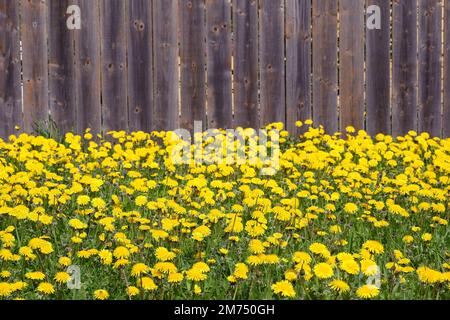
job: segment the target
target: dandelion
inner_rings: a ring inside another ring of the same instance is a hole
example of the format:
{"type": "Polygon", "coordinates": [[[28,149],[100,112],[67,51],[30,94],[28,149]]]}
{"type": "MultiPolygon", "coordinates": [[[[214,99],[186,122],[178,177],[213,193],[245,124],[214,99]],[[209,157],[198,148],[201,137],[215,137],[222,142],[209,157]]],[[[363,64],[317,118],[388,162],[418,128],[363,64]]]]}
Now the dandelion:
{"type": "Polygon", "coordinates": [[[350,291],[350,287],[345,281],[341,280],[334,280],[329,283],[329,287],[333,290],[339,293],[345,293],[349,291],[350,291]]]}
{"type": "Polygon", "coordinates": [[[55,293],[55,289],[54,289],[53,285],[47,282],[42,282],[38,285],[37,290],[39,292],[48,295],[55,293]]]}
{"type": "Polygon", "coordinates": [[[11,284],[4,282],[0,282],[0,297],[6,297],[10,296],[13,292],[13,288],[12,288],[11,284]]]}
{"type": "Polygon", "coordinates": [[[129,264],[129,260],[127,259],[119,259],[113,264],[113,268],[115,269],[123,267],[129,264]]]}
{"type": "Polygon", "coordinates": [[[55,274],[54,279],[57,282],[61,284],[67,283],[71,278],[71,277],[68,273],[64,272],[59,272],[55,274]]]}
{"type": "Polygon", "coordinates": [[[41,280],[45,279],[45,274],[41,272],[29,272],[25,274],[25,276],[27,279],[36,280],[41,280]]]}
{"type": "Polygon", "coordinates": [[[72,263],[70,258],[68,257],[61,257],[58,259],[58,263],[63,266],[67,267],[68,266],[72,263]]]}
{"type": "Polygon", "coordinates": [[[94,298],[97,300],[105,300],[109,298],[109,292],[103,289],[99,289],[94,291],[94,298]]]}
{"type": "Polygon", "coordinates": [[[192,269],[199,270],[197,271],[204,272],[209,272],[210,270],[210,268],[206,263],[202,262],[199,262],[195,263],[192,267],[192,269]]]}
{"type": "Polygon", "coordinates": [[[263,244],[260,240],[254,239],[249,241],[249,251],[254,254],[259,254],[264,253],[265,249],[265,248],[263,244]]]}
{"type": "Polygon", "coordinates": [[[427,267],[422,266],[417,269],[417,271],[416,271],[420,281],[424,283],[433,284],[440,282],[443,280],[442,273],[440,272],[427,267]]]}
{"type": "Polygon", "coordinates": [[[284,297],[287,297],[292,298],[296,296],[296,293],[292,285],[289,281],[285,280],[284,280],[276,283],[271,286],[272,290],[275,294],[278,294],[284,297]]]}
{"type": "Polygon", "coordinates": [[[248,278],[248,272],[249,270],[246,264],[242,263],[237,263],[235,266],[235,270],[233,274],[234,275],[236,279],[242,279],[244,280],[248,278]]]}
{"type": "Polygon", "coordinates": [[[314,243],[309,246],[309,250],[314,253],[320,255],[325,258],[329,258],[331,255],[329,251],[325,245],[320,243],[314,243]]]}
{"type": "Polygon", "coordinates": [[[165,248],[163,247],[159,247],[158,249],[157,247],[155,254],[157,259],[161,261],[170,261],[172,260],[176,257],[175,253],[171,252],[165,248]]]}
{"type": "Polygon", "coordinates": [[[318,278],[323,279],[327,279],[333,276],[334,274],[333,268],[328,264],[326,263],[318,263],[314,268],[314,273],[318,278]]]}
{"type": "Polygon", "coordinates": [[[412,236],[408,235],[407,235],[403,237],[402,240],[404,242],[408,244],[413,242],[414,240],[414,238],[412,236]]]}
{"type": "MultiPolygon", "coordinates": [[[[308,253],[304,252],[295,252],[293,256],[293,261],[297,263],[303,263],[307,264],[311,263],[312,259],[310,255],[308,253]]],[[[316,247],[312,247],[313,252],[316,253],[325,252],[329,250],[323,250],[327,248],[322,247],[318,248],[317,249],[317,245],[316,247]]],[[[311,246],[310,249],[311,251],[311,246]]]]}
{"type": "Polygon", "coordinates": [[[203,281],[207,279],[207,275],[206,275],[201,271],[198,269],[190,269],[186,272],[187,278],[188,280],[195,281],[203,281]]]}
{"type": "Polygon", "coordinates": [[[140,291],[137,287],[133,286],[129,286],[128,288],[127,286],[127,294],[131,297],[137,296],[140,292],[140,291]]]}
{"type": "Polygon", "coordinates": [[[175,265],[175,264],[168,262],[157,262],[159,263],[155,264],[154,269],[155,269],[160,272],[165,273],[173,273],[177,272],[177,268],[175,265]]]}
{"type": "Polygon", "coordinates": [[[180,283],[183,279],[184,278],[182,273],[174,272],[175,273],[170,273],[168,276],[168,282],[171,283],[180,283]]]}
{"type": "Polygon", "coordinates": [[[192,233],[192,236],[194,240],[199,241],[203,241],[205,237],[209,236],[211,233],[211,229],[206,226],[199,226],[201,227],[197,227],[192,233]]]}
{"type": "Polygon", "coordinates": [[[202,291],[200,287],[201,286],[195,285],[194,286],[194,294],[197,295],[201,295],[202,291]]]}
{"type": "Polygon", "coordinates": [[[77,204],[80,206],[84,206],[90,203],[90,197],[86,195],[80,195],[82,196],[78,196],[77,200],[77,204]]]}
{"type": "Polygon", "coordinates": [[[363,244],[363,248],[367,249],[369,252],[377,254],[380,254],[384,252],[384,248],[382,244],[380,242],[372,240],[368,240],[363,244]]]}
{"type": "Polygon", "coordinates": [[[154,282],[150,277],[143,277],[138,280],[138,284],[146,291],[153,291],[157,289],[158,288],[156,284],[154,282]]]}
{"type": "Polygon", "coordinates": [[[120,246],[116,248],[113,253],[114,257],[118,259],[125,259],[129,257],[130,256],[130,252],[129,251],[126,247],[120,246]]]}
{"type": "Polygon", "coordinates": [[[285,272],[285,280],[289,281],[293,281],[297,279],[297,274],[296,272],[292,270],[289,270],[285,272]]]}
{"type": "Polygon", "coordinates": [[[339,268],[349,274],[354,275],[358,274],[360,270],[359,265],[357,262],[352,259],[345,259],[340,263],[339,268]]]}
{"type": "Polygon", "coordinates": [[[264,279],[278,279],[269,283],[274,297],[294,299],[298,285],[304,298],[315,298],[318,286],[322,288],[320,297],[326,299],[421,298],[442,299],[448,296],[450,281],[450,252],[447,245],[450,178],[450,140],[414,132],[398,137],[382,134],[372,135],[352,127],[344,128],[352,136],[343,140],[339,134],[329,135],[321,125],[314,127],[312,120],[295,122],[303,129],[300,136],[290,135],[280,123],[269,124],[263,138],[248,128],[239,128],[237,132],[248,134],[242,142],[224,129],[195,134],[193,143],[184,145],[194,156],[190,164],[177,164],[171,155],[181,139],[174,141],[172,131],[135,132],[115,131],[96,136],[88,129],[81,135],[68,132],[60,142],[49,138],[21,133],[0,141],[0,300],[53,295],[58,298],[71,300],[72,296],[65,284],[78,278],[76,272],[71,276],[74,265],[80,265],[84,284],[94,299],[126,299],[180,297],[190,296],[214,299],[222,292],[225,297],[243,297],[250,291],[256,299],[264,296],[264,279]],[[232,158],[233,152],[242,146],[244,161],[232,158]],[[380,277],[381,288],[364,281],[380,277]],[[277,170],[269,168],[274,164],[269,154],[278,156],[277,170]],[[221,151],[233,161],[221,161],[219,152],[206,151],[221,151]],[[106,277],[107,287],[95,288],[106,277]],[[267,153],[265,161],[257,156],[267,153]]]}
{"type": "Polygon", "coordinates": [[[113,260],[113,255],[110,251],[106,250],[101,250],[98,254],[102,262],[102,264],[107,265],[111,264],[113,260]]]}
{"type": "Polygon", "coordinates": [[[356,213],[358,210],[358,206],[355,204],[351,202],[347,203],[346,203],[344,207],[344,212],[352,214],[356,213]]]}
{"type": "Polygon", "coordinates": [[[150,269],[148,266],[142,263],[138,263],[134,265],[133,265],[131,273],[132,276],[136,277],[140,276],[145,273],[147,273],[150,269]]]}
{"type": "Polygon", "coordinates": [[[357,289],[356,294],[359,298],[368,299],[374,298],[374,297],[378,296],[380,291],[378,287],[374,285],[368,284],[366,284],[357,289]]]}

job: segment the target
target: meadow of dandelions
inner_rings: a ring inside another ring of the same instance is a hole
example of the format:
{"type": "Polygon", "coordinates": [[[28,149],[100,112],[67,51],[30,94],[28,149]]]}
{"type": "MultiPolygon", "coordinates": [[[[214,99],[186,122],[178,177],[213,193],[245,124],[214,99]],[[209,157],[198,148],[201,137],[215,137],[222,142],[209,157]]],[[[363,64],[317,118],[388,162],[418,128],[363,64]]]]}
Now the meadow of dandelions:
{"type": "MultiPolygon", "coordinates": [[[[304,134],[294,137],[280,131],[280,168],[274,175],[261,175],[263,163],[243,164],[218,164],[214,163],[174,164],[170,156],[174,144],[170,133],[161,132],[143,133],[110,132],[104,139],[87,132],[82,136],[67,134],[61,143],[43,137],[21,134],[0,142],[0,299],[450,299],[450,141],[412,132],[398,138],[380,134],[372,138],[363,131],[356,132],[350,127],[346,138],[326,134],[306,120],[304,134]],[[79,268],[81,285],[75,290],[66,284],[74,279],[68,270],[72,265],[79,268]]],[[[281,129],[281,124],[275,123],[269,127],[281,129]]]]}

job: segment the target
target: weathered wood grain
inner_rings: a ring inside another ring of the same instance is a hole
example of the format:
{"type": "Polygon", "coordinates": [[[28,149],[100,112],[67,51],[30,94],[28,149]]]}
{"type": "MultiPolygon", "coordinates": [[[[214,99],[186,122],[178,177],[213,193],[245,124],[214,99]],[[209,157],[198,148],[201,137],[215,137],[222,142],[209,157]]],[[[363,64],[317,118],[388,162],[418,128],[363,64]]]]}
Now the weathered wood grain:
{"type": "Polygon", "coordinates": [[[234,41],[233,49],[234,61],[234,117],[234,127],[255,128],[259,128],[258,91],[258,0],[233,0],[234,41]]]}
{"type": "Polygon", "coordinates": [[[444,62],[444,68],[443,105],[443,137],[450,137],[450,1],[445,1],[444,4],[444,62]]]}
{"type": "Polygon", "coordinates": [[[128,124],[127,87],[127,62],[126,23],[127,19],[126,10],[126,2],[119,0],[100,0],[101,33],[101,70],[102,106],[103,129],[106,132],[113,130],[128,130],[128,124]]]}
{"type": "Polygon", "coordinates": [[[351,126],[358,130],[364,129],[364,114],[365,110],[364,99],[364,2],[351,0],[339,0],[340,23],[339,64],[340,90],[340,129],[345,135],[345,130],[347,126],[351,126]]]}
{"type": "Polygon", "coordinates": [[[390,83],[390,20],[391,16],[390,11],[390,0],[368,0],[367,5],[368,9],[372,5],[377,5],[380,9],[380,29],[366,29],[366,95],[367,105],[366,128],[369,134],[373,136],[379,133],[391,134],[391,106],[390,83]]]}
{"type": "Polygon", "coordinates": [[[232,51],[231,44],[231,6],[230,1],[214,0],[206,0],[207,49],[207,116],[209,128],[230,128],[232,125],[232,95],[231,88],[232,84],[231,79],[231,55],[232,51]]]}
{"type": "Polygon", "coordinates": [[[312,39],[311,30],[311,1],[286,0],[286,26],[285,30],[286,44],[286,127],[289,132],[293,134],[298,134],[304,131],[305,127],[301,128],[297,128],[294,123],[298,120],[304,121],[312,118],[311,93],[311,44],[312,39]]]}
{"type": "Polygon", "coordinates": [[[194,121],[201,121],[203,129],[206,129],[206,45],[205,41],[206,35],[205,6],[204,0],[179,0],[180,40],[180,56],[181,66],[180,70],[181,74],[181,118],[180,123],[182,128],[190,130],[194,130],[194,121]]]}
{"type": "Polygon", "coordinates": [[[441,136],[442,129],[441,102],[441,62],[442,34],[441,30],[442,24],[442,9],[440,0],[423,0],[419,2],[419,39],[418,50],[419,54],[418,71],[418,128],[419,132],[427,132],[432,136],[441,136]]]}
{"type": "Polygon", "coordinates": [[[77,112],[76,94],[75,43],[75,31],[67,29],[67,20],[68,18],[67,9],[72,2],[68,0],[48,1],[49,33],[48,41],[49,47],[49,106],[52,119],[57,123],[58,128],[63,134],[67,132],[76,130],[76,110],[77,112]]]}
{"type": "Polygon", "coordinates": [[[47,7],[46,2],[39,0],[22,1],[21,37],[23,52],[23,84],[24,96],[23,100],[24,122],[24,129],[28,132],[33,132],[35,128],[36,124],[41,124],[49,119],[48,73],[47,20],[47,7]]]}
{"type": "Polygon", "coordinates": [[[417,1],[413,0],[403,1],[395,0],[393,4],[393,48],[392,101],[392,134],[395,136],[406,134],[409,130],[417,130],[417,74],[418,70],[417,65],[417,1]]]}
{"type": "Polygon", "coordinates": [[[76,78],[77,102],[77,131],[81,133],[88,128],[93,132],[98,134],[101,130],[102,121],[101,98],[101,61],[100,57],[101,41],[100,12],[99,2],[90,0],[77,0],[74,3],[80,7],[82,18],[81,30],[75,31],[76,78]]]}
{"type": "Polygon", "coordinates": [[[284,38],[284,1],[280,0],[260,0],[259,22],[260,42],[259,48],[260,70],[260,126],[264,126],[270,123],[277,122],[281,122],[285,123],[286,118],[285,91],[285,71],[284,38]]]}
{"type": "Polygon", "coordinates": [[[16,133],[15,125],[22,127],[23,123],[22,114],[21,75],[20,45],[19,20],[20,1],[0,0],[0,138],[6,138],[10,135],[16,133]]]}
{"type": "Polygon", "coordinates": [[[334,133],[338,130],[337,95],[337,1],[315,0],[313,3],[313,119],[316,126],[323,125],[327,133],[334,133]]]}
{"type": "Polygon", "coordinates": [[[178,38],[177,33],[178,27],[177,10],[179,1],[153,0],[153,7],[154,63],[154,95],[153,130],[172,130],[177,128],[179,124],[179,82],[178,59],[178,38]]]}
{"type": "Polygon", "coordinates": [[[152,36],[153,32],[152,17],[152,5],[151,1],[145,0],[134,0],[129,3],[128,13],[127,42],[128,49],[127,53],[128,63],[128,79],[129,127],[130,131],[141,131],[150,132],[152,128],[153,94],[153,51],[152,36]]]}

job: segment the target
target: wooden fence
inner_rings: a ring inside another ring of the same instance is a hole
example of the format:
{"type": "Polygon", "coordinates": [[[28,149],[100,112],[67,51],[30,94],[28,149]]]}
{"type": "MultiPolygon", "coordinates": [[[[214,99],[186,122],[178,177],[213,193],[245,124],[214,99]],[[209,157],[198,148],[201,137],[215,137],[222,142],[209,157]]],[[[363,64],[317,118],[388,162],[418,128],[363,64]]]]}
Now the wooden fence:
{"type": "Polygon", "coordinates": [[[450,137],[450,1],[444,0],[126,0],[0,0],[0,136],[7,137],[17,124],[26,131],[32,131],[34,124],[51,116],[62,131],[80,132],[89,127],[96,131],[116,129],[139,130],[168,130],[180,127],[192,129],[194,120],[203,121],[205,127],[258,127],[274,121],[283,121],[291,132],[296,132],[295,121],[311,118],[332,133],[349,125],[375,133],[405,134],[410,130],[426,131],[435,136],[450,137]],[[80,7],[81,29],[69,29],[67,20],[75,21],[74,11],[67,10],[72,4],[80,7]]]}

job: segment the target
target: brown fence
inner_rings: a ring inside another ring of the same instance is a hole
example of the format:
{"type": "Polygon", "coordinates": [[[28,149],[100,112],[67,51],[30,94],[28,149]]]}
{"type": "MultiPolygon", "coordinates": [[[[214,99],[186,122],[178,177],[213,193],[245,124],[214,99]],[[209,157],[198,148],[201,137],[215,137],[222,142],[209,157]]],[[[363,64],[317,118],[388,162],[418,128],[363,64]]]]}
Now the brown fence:
{"type": "Polygon", "coordinates": [[[312,118],[316,124],[323,124],[328,132],[340,130],[349,125],[375,133],[403,134],[410,130],[426,131],[435,136],[450,136],[450,1],[430,0],[136,0],[0,0],[0,137],[13,133],[15,124],[30,132],[35,123],[51,117],[63,131],[73,130],[79,132],[88,127],[95,131],[116,129],[141,130],[169,130],[177,127],[192,128],[194,120],[202,120],[206,127],[259,127],[270,122],[283,121],[289,130],[295,132],[295,120],[312,118]],[[67,10],[72,4],[80,7],[81,29],[72,30],[67,24],[67,20],[74,22],[74,11],[67,10]]]}

